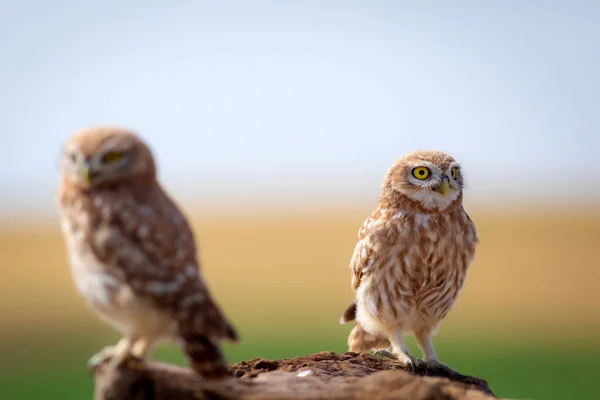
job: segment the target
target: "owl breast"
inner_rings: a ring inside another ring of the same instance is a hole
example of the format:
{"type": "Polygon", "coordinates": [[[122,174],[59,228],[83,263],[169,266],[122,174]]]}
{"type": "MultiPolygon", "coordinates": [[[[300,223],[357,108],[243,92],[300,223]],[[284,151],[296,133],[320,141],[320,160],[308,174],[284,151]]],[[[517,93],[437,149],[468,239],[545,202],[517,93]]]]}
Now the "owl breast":
{"type": "Polygon", "coordinates": [[[402,221],[390,223],[395,224],[391,242],[379,244],[377,250],[378,256],[372,267],[374,271],[361,284],[357,292],[358,305],[357,318],[363,327],[370,331],[379,331],[386,326],[403,325],[409,331],[420,329],[434,329],[445,317],[454,303],[465,280],[467,268],[473,257],[477,239],[473,224],[468,224],[468,217],[459,215],[423,215],[403,216],[402,221]]]}
{"type": "Polygon", "coordinates": [[[474,254],[474,247],[470,243],[471,233],[466,225],[451,216],[444,215],[431,217],[423,223],[417,222],[415,232],[417,244],[416,256],[410,260],[411,265],[407,265],[414,290],[414,302],[420,316],[424,318],[439,321],[445,317],[456,299],[464,283],[467,268],[474,254]]]}
{"type": "Polygon", "coordinates": [[[134,334],[138,332],[153,336],[157,338],[173,336],[175,332],[175,328],[167,313],[154,307],[148,300],[136,296],[116,266],[106,264],[97,258],[86,236],[86,226],[87,218],[83,215],[79,215],[79,221],[68,220],[63,223],[63,230],[66,240],[71,272],[75,285],[86,301],[98,314],[105,321],[124,334],[134,334]]]}
{"type": "Polygon", "coordinates": [[[94,308],[101,309],[109,308],[114,305],[116,297],[123,283],[112,274],[107,271],[105,266],[95,257],[82,238],[84,232],[71,232],[67,234],[67,245],[69,249],[70,256],[69,258],[72,275],[77,288],[84,297],[94,308]]]}

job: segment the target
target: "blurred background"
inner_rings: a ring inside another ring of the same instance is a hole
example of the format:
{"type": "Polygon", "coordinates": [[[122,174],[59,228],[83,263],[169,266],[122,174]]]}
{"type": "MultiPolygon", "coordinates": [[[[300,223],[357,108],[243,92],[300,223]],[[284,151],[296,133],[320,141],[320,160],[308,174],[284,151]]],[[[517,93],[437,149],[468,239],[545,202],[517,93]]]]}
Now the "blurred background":
{"type": "MultiPolygon", "coordinates": [[[[465,288],[434,342],[441,359],[461,372],[485,378],[499,397],[541,399],[590,398],[599,375],[600,296],[600,168],[599,164],[600,2],[530,2],[270,1],[52,1],[30,0],[19,2],[0,1],[0,146],[5,163],[0,171],[0,399],[51,397],[72,399],[91,398],[92,381],[84,363],[94,352],[118,340],[118,334],[96,318],[76,291],[70,277],[54,205],[58,160],[63,141],[76,130],[103,123],[133,128],[150,143],[158,160],[160,178],[193,220],[209,287],[241,333],[241,344],[224,346],[231,363],[255,357],[286,358],[327,350],[343,353],[351,326],[337,323],[352,297],[348,265],[359,226],[375,205],[384,170],[401,154],[419,148],[446,150],[462,163],[467,179],[466,208],[478,227],[481,242],[465,288]]],[[[183,357],[173,345],[160,345],[153,357],[182,365],[183,357]]]]}

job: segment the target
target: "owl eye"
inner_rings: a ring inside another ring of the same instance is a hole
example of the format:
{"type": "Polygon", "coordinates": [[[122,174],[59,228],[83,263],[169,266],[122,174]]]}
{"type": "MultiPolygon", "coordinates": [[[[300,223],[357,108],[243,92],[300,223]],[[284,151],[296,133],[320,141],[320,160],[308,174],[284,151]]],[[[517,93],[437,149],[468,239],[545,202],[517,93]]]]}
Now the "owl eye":
{"type": "Polygon", "coordinates": [[[115,163],[123,159],[124,157],[124,153],[115,151],[109,151],[102,156],[102,163],[106,164],[110,164],[115,163]]]}
{"type": "Polygon", "coordinates": [[[430,174],[430,170],[426,167],[417,167],[412,170],[412,175],[416,178],[420,180],[423,180],[427,178],[430,174]]]}
{"type": "Polygon", "coordinates": [[[457,168],[455,167],[454,166],[451,170],[451,175],[453,179],[456,179],[457,177],[457,168]]]}

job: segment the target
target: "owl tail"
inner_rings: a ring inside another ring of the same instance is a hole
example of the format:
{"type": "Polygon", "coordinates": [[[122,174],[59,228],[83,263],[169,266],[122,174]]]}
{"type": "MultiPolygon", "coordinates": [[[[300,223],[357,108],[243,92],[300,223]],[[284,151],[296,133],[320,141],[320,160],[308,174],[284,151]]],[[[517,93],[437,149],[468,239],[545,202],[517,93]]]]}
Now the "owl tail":
{"type": "Polygon", "coordinates": [[[217,379],[229,376],[227,365],[219,347],[210,340],[207,336],[200,334],[182,334],[182,340],[181,344],[184,352],[187,356],[189,360],[191,368],[204,378],[209,379],[217,379]]]}
{"type": "Polygon", "coordinates": [[[387,349],[392,345],[385,336],[374,335],[367,332],[358,324],[357,324],[350,333],[348,339],[348,349],[352,352],[367,352],[373,350],[387,349]]]}
{"type": "MultiPolygon", "coordinates": [[[[373,350],[385,349],[391,346],[389,341],[384,335],[374,335],[367,332],[357,323],[349,335],[348,340],[348,347],[350,352],[367,352],[373,350]]],[[[339,322],[342,324],[356,320],[356,314],[357,308],[356,301],[353,301],[348,307],[342,315],[339,322]]]]}
{"type": "Polygon", "coordinates": [[[340,324],[344,324],[348,322],[354,321],[356,317],[356,303],[357,302],[353,301],[343,314],[341,318],[340,319],[340,324]]]}

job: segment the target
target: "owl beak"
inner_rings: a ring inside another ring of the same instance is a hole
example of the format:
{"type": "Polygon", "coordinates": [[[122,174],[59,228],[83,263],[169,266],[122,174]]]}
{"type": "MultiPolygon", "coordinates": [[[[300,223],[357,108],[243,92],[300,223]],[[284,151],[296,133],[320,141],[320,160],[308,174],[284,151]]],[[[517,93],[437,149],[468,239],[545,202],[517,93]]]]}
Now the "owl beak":
{"type": "Polygon", "coordinates": [[[443,179],[442,183],[438,186],[434,188],[435,191],[445,196],[447,196],[449,193],[450,186],[449,185],[449,181],[448,177],[444,176],[443,179]]]}
{"type": "Polygon", "coordinates": [[[90,165],[87,161],[81,167],[79,171],[79,174],[81,182],[85,185],[89,185],[91,181],[92,175],[92,173],[90,165]]]}
{"type": "Polygon", "coordinates": [[[89,185],[90,181],[90,171],[89,166],[85,165],[81,167],[80,172],[80,178],[82,183],[86,185],[89,185]]]}

